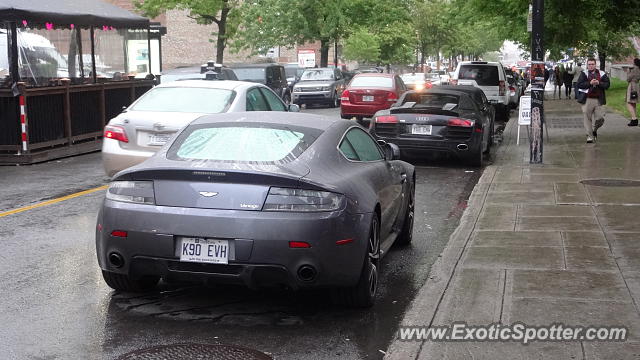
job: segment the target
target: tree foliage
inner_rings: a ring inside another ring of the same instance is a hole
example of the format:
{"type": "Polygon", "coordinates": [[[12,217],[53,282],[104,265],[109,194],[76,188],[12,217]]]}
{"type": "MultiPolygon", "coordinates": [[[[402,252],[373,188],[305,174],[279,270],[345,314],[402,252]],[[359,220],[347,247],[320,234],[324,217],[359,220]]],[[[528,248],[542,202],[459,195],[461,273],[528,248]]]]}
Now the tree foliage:
{"type": "Polygon", "coordinates": [[[344,41],[343,50],[343,55],[346,60],[352,60],[365,63],[378,63],[380,60],[380,40],[366,28],[360,28],[355,31],[344,41]]]}
{"type": "Polygon", "coordinates": [[[175,9],[186,10],[190,11],[190,17],[200,24],[209,24],[216,23],[218,31],[211,34],[215,37],[216,47],[216,62],[223,63],[224,52],[230,39],[235,35],[238,25],[238,14],[239,0],[136,0],[135,4],[136,8],[146,16],[151,17],[155,17],[166,11],[175,9]]]}

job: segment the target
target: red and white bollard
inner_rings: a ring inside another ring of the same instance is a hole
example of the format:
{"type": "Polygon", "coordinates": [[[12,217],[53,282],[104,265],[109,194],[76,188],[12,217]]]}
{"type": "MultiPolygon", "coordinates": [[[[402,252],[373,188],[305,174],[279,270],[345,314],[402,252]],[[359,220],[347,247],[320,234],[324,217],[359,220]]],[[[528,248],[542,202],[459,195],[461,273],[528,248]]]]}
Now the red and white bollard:
{"type": "Polygon", "coordinates": [[[20,95],[22,96],[19,96],[20,112],[21,129],[22,145],[22,150],[27,153],[27,122],[25,104],[25,96],[20,95]]]}

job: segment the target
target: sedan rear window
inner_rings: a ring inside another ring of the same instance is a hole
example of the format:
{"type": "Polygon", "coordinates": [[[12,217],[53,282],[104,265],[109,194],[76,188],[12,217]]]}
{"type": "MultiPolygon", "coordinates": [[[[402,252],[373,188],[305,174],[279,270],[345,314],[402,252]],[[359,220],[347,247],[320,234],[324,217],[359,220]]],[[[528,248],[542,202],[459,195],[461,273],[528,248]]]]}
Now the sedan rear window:
{"type": "Polygon", "coordinates": [[[235,162],[267,162],[272,163],[292,161],[305,151],[315,140],[321,134],[320,130],[307,128],[267,124],[251,124],[243,125],[222,123],[190,126],[182,133],[170,147],[167,157],[174,160],[201,160],[235,162]]]}
{"type": "Polygon", "coordinates": [[[489,65],[461,65],[457,79],[472,80],[476,81],[477,85],[482,86],[499,86],[499,77],[498,70],[497,66],[489,65]]]}
{"type": "Polygon", "coordinates": [[[181,112],[204,113],[210,114],[225,112],[235,97],[235,91],[224,89],[185,87],[156,87],[147,92],[131,109],[137,111],[174,112],[181,112]]]}
{"type": "Polygon", "coordinates": [[[433,107],[438,108],[444,110],[453,110],[458,106],[459,98],[458,96],[445,94],[415,93],[407,95],[404,99],[403,104],[414,103],[413,106],[420,107],[433,107]]]}
{"type": "Polygon", "coordinates": [[[393,78],[388,77],[368,76],[362,76],[358,77],[354,77],[349,85],[351,87],[378,87],[393,88],[393,78]]]}

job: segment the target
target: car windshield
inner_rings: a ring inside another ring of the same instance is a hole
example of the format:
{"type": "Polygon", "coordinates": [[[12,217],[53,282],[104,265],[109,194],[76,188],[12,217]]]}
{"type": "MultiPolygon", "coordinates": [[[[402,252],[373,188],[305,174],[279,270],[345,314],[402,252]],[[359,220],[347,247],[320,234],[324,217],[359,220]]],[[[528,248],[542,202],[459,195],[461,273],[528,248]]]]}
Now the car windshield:
{"type": "Polygon", "coordinates": [[[238,80],[245,81],[255,82],[265,84],[266,82],[266,68],[233,68],[233,70],[237,76],[238,80]]]}
{"type": "Polygon", "coordinates": [[[480,86],[498,86],[499,82],[499,77],[498,70],[497,66],[487,65],[462,65],[459,72],[458,79],[470,80],[474,80],[480,86]]]}
{"type": "Polygon", "coordinates": [[[251,124],[221,123],[217,124],[196,125],[189,128],[179,136],[169,150],[167,158],[175,160],[201,160],[235,162],[258,162],[279,163],[292,161],[302,154],[314,141],[321,134],[321,130],[286,125],[266,124],[251,124]]]}
{"type": "Polygon", "coordinates": [[[350,87],[378,87],[393,88],[393,79],[389,77],[375,76],[356,76],[351,80],[350,87]]]}
{"type": "Polygon", "coordinates": [[[304,68],[286,67],[285,68],[285,73],[287,78],[300,77],[304,71],[304,68]]]}
{"type": "Polygon", "coordinates": [[[333,70],[309,69],[311,70],[306,70],[302,73],[301,77],[301,81],[325,80],[332,80],[334,79],[334,75],[333,70]]]}
{"type": "Polygon", "coordinates": [[[207,113],[211,114],[224,112],[232,102],[235,96],[235,92],[227,89],[201,88],[195,87],[156,87],[149,91],[135,103],[131,110],[138,111],[177,112],[207,113]]]}
{"type": "Polygon", "coordinates": [[[410,74],[405,74],[401,75],[401,79],[406,83],[412,83],[425,80],[425,74],[423,73],[412,73],[410,74]]]}
{"type": "Polygon", "coordinates": [[[455,109],[458,105],[459,101],[459,97],[453,95],[445,94],[413,93],[408,95],[404,98],[403,105],[414,107],[425,107],[438,108],[444,110],[451,110],[455,109]]]}

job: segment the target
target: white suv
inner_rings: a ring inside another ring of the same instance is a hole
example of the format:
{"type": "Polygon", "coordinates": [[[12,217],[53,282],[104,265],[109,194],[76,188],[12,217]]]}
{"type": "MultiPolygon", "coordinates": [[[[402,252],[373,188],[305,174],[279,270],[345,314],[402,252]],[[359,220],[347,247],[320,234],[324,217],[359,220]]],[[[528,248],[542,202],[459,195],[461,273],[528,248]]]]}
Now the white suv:
{"type": "Polygon", "coordinates": [[[506,122],[509,118],[509,93],[506,75],[502,64],[498,62],[472,61],[463,61],[458,64],[451,82],[460,85],[471,85],[482,89],[488,99],[496,108],[496,115],[506,122]]]}

